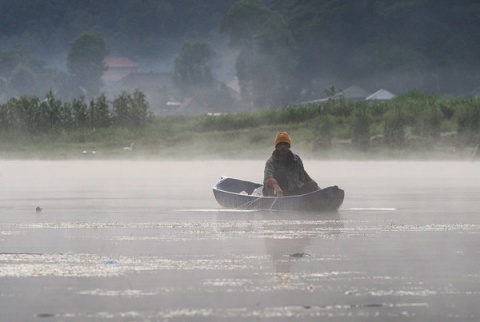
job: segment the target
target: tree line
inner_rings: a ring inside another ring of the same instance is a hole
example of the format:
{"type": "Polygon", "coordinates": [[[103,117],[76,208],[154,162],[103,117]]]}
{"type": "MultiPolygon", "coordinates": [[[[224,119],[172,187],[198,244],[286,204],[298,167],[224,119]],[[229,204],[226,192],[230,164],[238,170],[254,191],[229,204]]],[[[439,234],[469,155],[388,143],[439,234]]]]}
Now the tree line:
{"type": "MultiPolygon", "coordinates": [[[[343,99],[298,106],[289,105],[281,109],[271,109],[254,112],[233,114],[189,116],[153,116],[143,93],[136,91],[131,94],[124,93],[109,102],[103,94],[90,101],[75,99],[70,102],[62,102],[49,92],[44,99],[29,97],[14,98],[0,105],[0,134],[5,134],[10,138],[11,134],[27,137],[62,133],[75,142],[86,138],[75,138],[75,133],[86,130],[99,132],[100,137],[105,130],[122,128],[149,133],[162,133],[162,142],[175,142],[181,146],[183,140],[189,140],[201,133],[228,133],[232,131],[242,131],[242,133],[254,133],[266,128],[301,128],[303,142],[310,142],[311,151],[328,150],[342,142],[358,151],[367,152],[373,149],[410,150],[432,150],[438,147],[450,149],[461,149],[475,147],[480,141],[480,99],[472,98],[454,98],[448,99],[416,92],[410,92],[389,101],[370,102],[360,101],[355,102],[343,99]]],[[[146,141],[159,139],[155,137],[145,137],[146,141]]],[[[261,138],[253,137],[252,144],[261,138]]],[[[271,140],[270,130],[267,139],[271,140]]]]}
{"type": "Polygon", "coordinates": [[[75,99],[70,102],[62,102],[50,91],[43,100],[35,97],[23,96],[19,98],[13,98],[4,104],[0,104],[0,133],[14,133],[31,136],[61,132],[73,132],[79,130],[94,130],[114,127],[137,128],[147,126],[153,119],[148,103],[143,93],[136,91],[131,94],[123,93],[110,102],[103,93],[95,99],[88,102],[83,99],[75,99]]]}
{"type": "Polygon", "coordinates": [[[343,99],[297,106],[291,105],[278,109],[232,115],[228,114],[215,117],[203,117],[198,119],[202,123],[194,128],[198,131],[223,131],[257,129],[274,126],[276,128],[291,128],[301,132],[301,141],[307,142],[313,151],[326,151],[340,144],[360,152],[369,152],[377,150],[420,151],[431,151],[437,148],[449,151],[470,149],[480,144],[480,98],[444,98],[414,91],[406,93],[392,100],[372,102],[360,101],[351,101],[343,99]]]}

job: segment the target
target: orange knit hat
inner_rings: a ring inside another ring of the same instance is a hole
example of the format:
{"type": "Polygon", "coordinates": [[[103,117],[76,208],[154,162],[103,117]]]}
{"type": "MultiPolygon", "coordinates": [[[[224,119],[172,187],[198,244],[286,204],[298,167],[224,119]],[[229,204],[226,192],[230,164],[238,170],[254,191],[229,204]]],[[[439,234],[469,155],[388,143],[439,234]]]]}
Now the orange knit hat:
{"type": "Polygon", "coordinates": [[[275,139],[275,147],[280,143],[288,143],[291,147],[291,139],[288,133],[286,132],[278,132],[275,139]]]}

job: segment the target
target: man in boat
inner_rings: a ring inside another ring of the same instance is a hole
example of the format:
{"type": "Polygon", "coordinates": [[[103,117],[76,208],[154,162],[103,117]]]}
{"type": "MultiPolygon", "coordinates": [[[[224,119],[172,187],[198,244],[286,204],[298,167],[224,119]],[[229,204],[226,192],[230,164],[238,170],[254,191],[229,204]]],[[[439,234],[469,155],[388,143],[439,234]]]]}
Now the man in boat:
{"type": "Polygon", "coordinates": [[[321,189],[318,185],[308,174],[305,170],[301,158],[290,150],[291,146],[291,138],[287,132],[280,132],[276,134],[275,143],[275,149],[270,157],[266,162],[264,172],[264,181],[263,196],[277,196],[275,197],[298,195],[309,193],[321,189]]]}

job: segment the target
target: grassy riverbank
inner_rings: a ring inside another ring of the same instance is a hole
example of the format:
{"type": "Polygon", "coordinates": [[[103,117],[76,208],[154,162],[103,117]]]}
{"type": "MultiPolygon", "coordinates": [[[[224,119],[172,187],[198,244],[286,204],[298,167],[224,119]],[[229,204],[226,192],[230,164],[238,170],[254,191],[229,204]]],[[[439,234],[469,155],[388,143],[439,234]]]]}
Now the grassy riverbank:
{"type": "MultiPolygon", "coordinates": [[[[332,160],[380,160],[387,159],[410,160],[471,160],[474,150],[474,146],[458,149],[452,145],[439,143],[427,149],[417,149],[411,148],[393,149],[383,146],[373,147],[363,151],[359,150],[347,139],[333,139],[329,147],[317,146],[311,129],[301,124],[290,124],[263,126],[252,128],[220,131],[216,130],[199,132],[191,131],[179,133],[165,133],[161,126],[151,125],[141,129],[103,129],[78,133],[55,133],[41,136],[3,135],[0,145],[0,158],[9,159],[122,159],[265,159],[272,152],[275,133],[279,131],[288,131],[293,138],[292,149],[304,158],[332,160]],[[133,149],[128,149],[133,142],[133,149]]],[[[183,126],[172,122],[171,127],[183,126]]]]}
{"type": "Polygon", "coordinates": [[[81,158],[110,159],[116,158],[187,159],[191,158],[208,159],[264,159],[272,152],[275,133],[279,131],[288,131],[293,139],[292,149],[306,158],[326,159],[425,159],[470,160],[480,138],[480,99],[472,98],[444,99],[417,93],[411,93],[390,101],[373,103],[341,101],[295,106],[245,113],[195,116],[179,115],[151,116],[141,93],[136,93],[132,96],[124,96],[113,102],[113,108],[102,98],[89,104],[80,102],[63,103],[50,96],[46,102],[33,99],[13,100],[0,106],[0,159],[77,159],[81,158]],[[90,115],[102,115],[102,123],[98,123],[98,117],[92,119],[90,115]],[[132,144],[134,149],[125,149],[132,144]]]}

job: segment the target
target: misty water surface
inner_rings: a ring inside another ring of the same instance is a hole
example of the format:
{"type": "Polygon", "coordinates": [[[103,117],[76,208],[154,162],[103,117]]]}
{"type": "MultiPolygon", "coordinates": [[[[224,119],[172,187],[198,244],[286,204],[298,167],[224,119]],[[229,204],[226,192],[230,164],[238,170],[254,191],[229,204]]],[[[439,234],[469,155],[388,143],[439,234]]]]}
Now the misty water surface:
{"type": "Polygon", "coordinates": [[[171,161],[0,161],[0,312],[4,321],[288,321],[292,319],[346,321],[479,321],[480,273],[479,164],[472,162],[329,162],[304,160],[307,171],[321,186],[338,185],[346,191],[345,201],[337,214],[290,213],[221,209],[214,199],[211,188],[222,175],[258,181],[262,181],[264,161],[175,162],[171,161]]]}

